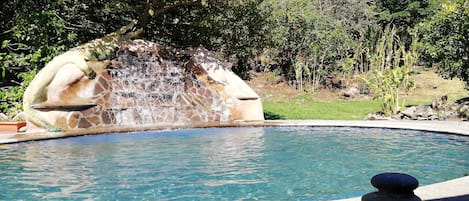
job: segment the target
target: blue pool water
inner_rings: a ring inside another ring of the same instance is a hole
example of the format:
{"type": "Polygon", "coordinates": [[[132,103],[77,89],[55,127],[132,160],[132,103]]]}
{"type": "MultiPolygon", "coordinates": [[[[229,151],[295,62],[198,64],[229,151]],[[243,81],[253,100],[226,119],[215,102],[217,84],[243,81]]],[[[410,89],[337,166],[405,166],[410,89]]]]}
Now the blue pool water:
{"type": "Polygon", "coordinates": [[[374,190],[369,183],[369,179],[375,174],[388,171],[408,173],[418,178],[423,185],[461,177],[469,173],[469,137],[416,131],[354,128],[315,127],[272,128],[225,128],[195,129],[89,136],[6,145],[0,146],[0,200],[218,200],[325,200],[359,196],[374,190]]]}

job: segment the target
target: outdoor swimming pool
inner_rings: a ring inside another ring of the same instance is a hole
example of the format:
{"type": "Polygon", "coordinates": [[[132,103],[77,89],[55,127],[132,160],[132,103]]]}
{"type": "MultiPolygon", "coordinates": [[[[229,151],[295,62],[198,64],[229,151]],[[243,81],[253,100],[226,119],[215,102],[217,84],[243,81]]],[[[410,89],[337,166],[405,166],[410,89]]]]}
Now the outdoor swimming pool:
{"type": "Polygon", "coordinates": [[[404,172],[417,177],[422,185],[448,180],[469,174],[469,137],[426,132],[393,129],[321,127],[248,127],[246,128],[224,128],[190,129],[90,136],[14,144],[0,146],[0,200],[85,200],[273,200],[327,200],[359,196],[374,190],[368,182],[373,175],[383,172],[404,172]]]}

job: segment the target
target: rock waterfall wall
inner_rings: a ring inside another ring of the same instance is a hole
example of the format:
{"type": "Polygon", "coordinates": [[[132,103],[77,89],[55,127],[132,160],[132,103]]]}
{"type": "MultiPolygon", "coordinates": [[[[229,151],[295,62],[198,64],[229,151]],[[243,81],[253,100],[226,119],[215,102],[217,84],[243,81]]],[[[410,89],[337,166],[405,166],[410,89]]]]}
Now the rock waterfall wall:
{"type": "Polygon", "coordinates": [[[230,70],[219,62],[212,53],[201,47],[194,49],[181,49],[162,46],[151,42],[140,40],[122,42],[115,58],[111,60],[106,71],[98,73],[95,77],[87,77],[69,86],[63,86],[62,90],[50,91],[46,93],[61,97],[60,102],[44,106],[40,104],[35,106],[40,112],[43,119],[61,130],[71,130],[83,128],[114,126],[122,126],[137,127],[141,125],[178,124],[229,122],[239,120],[263,120],[263,112],[260,98],[252,89],[230,70]]]}

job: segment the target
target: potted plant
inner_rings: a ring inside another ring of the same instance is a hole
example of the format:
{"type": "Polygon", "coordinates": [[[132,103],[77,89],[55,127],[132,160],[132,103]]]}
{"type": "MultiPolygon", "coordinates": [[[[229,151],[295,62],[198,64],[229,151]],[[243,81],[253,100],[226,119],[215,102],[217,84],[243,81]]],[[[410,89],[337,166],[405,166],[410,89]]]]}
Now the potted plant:
{"type": "Polygon", "coordinates": [[[18,132],[20,128],[26,126],[26,122],[21,118],[21,115],[17,115],[13,118],[9,118],[9,117],[1,113],[0,114],[0,132],[18,132]]]}
{"type": "Polygon", "coordinates": [[[25,121],[1,121],[0,124],[0,132],[6,131],[9,132],[18,132],[20,128],[21,128],[27,125],[25,121]]]}

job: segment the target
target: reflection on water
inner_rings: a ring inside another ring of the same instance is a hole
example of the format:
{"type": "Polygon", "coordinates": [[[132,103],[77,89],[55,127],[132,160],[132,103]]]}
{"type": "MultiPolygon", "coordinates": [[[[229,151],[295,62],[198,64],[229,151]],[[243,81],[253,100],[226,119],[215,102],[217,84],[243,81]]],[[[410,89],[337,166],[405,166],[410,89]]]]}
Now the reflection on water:
{"type": "MultiPolygon", "coordinates": [[[[224,130],[229,131],[221,136],[218,130],[209,131],[202,135],[200,130],[173,136],[169,133],[158,132],[149,134],[118,136],[124,139],[114,139],[110,136],[79,137],[75,139],[66,139],[10,145],[6,148],[0,163],[16,165],[19,171],[14,172],[1,168],[0,175],[9,180],[5,187],[21,192],[30,193],[31,198],[43,199],[58,198],[78,198],[82,200],[91,200],[96,199],[96,192],[102,190],[109,190],[122,189],[116,192],[121,198],[127,189],[152,189],[154,195],[158,195],[160,185],[171,191],[189,187],[196,184],[201,184],[209,186],[218,186],[228,184],[254,184],[264,181],[260,178],[239,179],[235,176],[250,174],[255,175],[256,170],[264,166],[258,162],[262,155],[264,130],[260,128],[224,130]],[[183,184],[187,179],[192,180],[192,184],[183,184]],[[173,160],[176,156],[180,160],[173,160]],[[202,178],[196,175],[204,175],[202,178]]],[[[136,191],[129,194],[138,194],[136,191]]]]}
{"type": "Polygon", "coordinates": [[[19,177],[23,179],[18,181],[26,186],[30,186],[39,191],[31,194],[35,196],[43,199],[54,198],[75,197],[91,199],[93,195],[85,192],[93,187],[96,176],[92,167],[97,163],[96,156],[96,152],[81,148],[73,145],[73,141],[64,144],[59,141],[52,141],[47,143],[47,147],[37,146],[25,146],[24,153],[19,157],[24,160],[20,163],[23,167],[23,171],[19,172],[19,177]],[[55,189],[48,192],[40,192],[40,188],[44,188],[55,189]],[[80,158],[86,160],[75,160],[80,158]],[[39,173],[41,178],[37,178],[39,173]],[[78,193],[80,195],[74,195],[78,193]]]}
{"type": "Polygon", "coordinates": [[[209,165],[203,171],[215,178],[212,180],[199,181],[202,183],[209,186],[219,186],[227,184],[252,184],[266,182],[267,180],[258,176],[258,172],[266,167],[262,162],[264,147],[264,128],[252,128],[247,131],[240,129],[231,131],[229,134],[218,136],[212,136],[216,138],[212,140],[205,146],[201,147],[201,153],[206,155],[207,162],[209,165]],[[250,175],[249,179],[220,179],[220,177],[227,178],[235,177],[238,175],[250,175]]]}
{"type": "Polygon", "coordinates": [[[373,190],[369,183],[370,177],[380,172],[389,171],[407,172],[417,177],[423,185],[468,175],[469,157],[466,153],[469,146],[469,139],[465,137],[422,132],[380,129],[326,128],[219,128],[217,129],[193,129],[110,135],[101,135],[7,145],[0,148],[0,200],[214,200],[329,200],[362,195],[373,190]]]}

